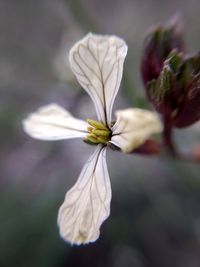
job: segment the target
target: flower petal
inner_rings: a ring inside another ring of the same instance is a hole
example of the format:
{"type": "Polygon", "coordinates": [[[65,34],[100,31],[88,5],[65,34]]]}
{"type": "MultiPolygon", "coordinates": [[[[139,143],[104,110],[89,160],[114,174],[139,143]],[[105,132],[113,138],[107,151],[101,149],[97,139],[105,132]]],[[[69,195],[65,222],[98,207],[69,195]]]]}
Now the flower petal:
{"type": "Polygon", "coordinates": [[[88,124],[81,120],[75,118],[66,110],[56,104],[51,104],[40,108],[35,112],[30,114],[23,122],[23,127],[26,133],[33,137],[37,139],[46,140],[58,140],[72,138],[77,138],[84,137],[88,134],[87,128],[88,124]]]}
{"type": "Polygon", "coordinates": [[[123,152],[128,153],[132,151],[136,148],[143,144],[152,134],[158,133],[162,131],[162,126],[158,116],[154,113],[150,111],[134,108],[129,108],[131,109],[120,110],[116,112],[117,121],[116,122],[112,129],[113,133],[111,140],[111,144],[112,143],[122,149],[123,152]]]}
{"type": "Polygon", "coordinates": [[[98,145],[95,151],[86,163],[75,185],[66,194],[64,202],[59,210],[58,217],[58,222],[61,237],[72,244],[84,244],[95,241],[99,236],[99,229],[104,220],[110,215],[111,188],[106,161],[106,147],[98,145]]]}
{"type": "Polygon", "coordinates": [[[90,33],[81,40],[74,45],[70,51],[69,58],[72,70],[80,84],[87,92],[91,97],[95,105],[97,113],[98,119],[102,122],[109,126],[111,125],[111,116],[112,108],[114,100],[119,88],[122,76],[124,59],[125,59],[127,52],[127,46],[124,40],[116,36],[102,35],[94,34],[90,33]]]}

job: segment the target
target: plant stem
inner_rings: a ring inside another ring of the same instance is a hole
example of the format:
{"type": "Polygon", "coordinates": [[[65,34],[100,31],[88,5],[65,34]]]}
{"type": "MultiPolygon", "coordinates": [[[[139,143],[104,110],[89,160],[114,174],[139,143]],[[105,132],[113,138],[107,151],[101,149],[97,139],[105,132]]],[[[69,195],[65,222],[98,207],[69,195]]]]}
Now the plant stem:
{"type": "Polygon", "coordinates": [[[174,157],[178,157],[179,156],[174,143],[173,140],[173,129],[170,122],[171,122],[170,118],[166,117],[164,117],[163,120],[164,129],[163,130],[163,139],[164,145],[165,147],[167,152],[174,157]]]}

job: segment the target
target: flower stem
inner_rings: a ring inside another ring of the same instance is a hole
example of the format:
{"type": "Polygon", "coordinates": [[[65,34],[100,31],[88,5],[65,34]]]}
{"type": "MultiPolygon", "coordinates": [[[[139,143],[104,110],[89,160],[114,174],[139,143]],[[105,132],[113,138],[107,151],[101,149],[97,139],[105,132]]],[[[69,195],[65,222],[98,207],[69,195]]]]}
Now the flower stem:
{"type": "Polygon", "coordinates": [[[169,118],[165,116],[163,119],[164,128],[163,131],[163,140],[165,148],[168,154],[169,154],[174,157],[178,157],[178,153],[177,150],[173,141],[173,129],[171,125],[171,121],[170,118],[169,118]]]}

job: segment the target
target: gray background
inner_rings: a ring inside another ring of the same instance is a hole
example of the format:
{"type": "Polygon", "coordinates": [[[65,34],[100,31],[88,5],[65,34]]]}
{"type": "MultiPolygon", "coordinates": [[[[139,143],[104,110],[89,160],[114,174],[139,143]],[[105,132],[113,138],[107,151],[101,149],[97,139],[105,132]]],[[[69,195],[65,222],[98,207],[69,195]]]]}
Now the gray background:
{"type": "MultiPolygon", "coordinates": [[[[56,223],[57,211],[63,200],[65,192],[74,184],[84,163],[94,149],[79,140],[71,140],[55,142],[44,142],[32,139],[23,132],[21,122],[27,114],[42,105],[55,102],[70,110],[73,114],[83,119],[95,117],[95,112],[92,101],[75,80],[69,68],[67,57],[69,49],[72,45],[89,31],[119,35],[126,40],[129,47],[128,55],[125,64],[125,74],[121,88],[115,103],[114,109],[132,106],[151,108],[146,99],[139,71],[144,36],[150,27],[167,22],[173,16],[182,15],[185,39],[189,52],[198,51],[200,41],[200,4],[199,0],[149,1],[113,0],[109,1],[87,0],[53,0],[0,0],[0,206],[0,267],[30,267],[97,266],[172,267],[200,267],[200,261],[200,167],[196,164],[177,161],[164,157],[144,157],[136,155],[124,155],[118,152],[108,151],[107,159],[113,193],[111,215],[101,228],[101,236],[97,242],[87,246],[73,247],[60,240],[56,223]]],[[[181,150],[188,151],[200,140],[200,125],[196,124],[189,129],[175,132],[175,138],[181,150]]]]}

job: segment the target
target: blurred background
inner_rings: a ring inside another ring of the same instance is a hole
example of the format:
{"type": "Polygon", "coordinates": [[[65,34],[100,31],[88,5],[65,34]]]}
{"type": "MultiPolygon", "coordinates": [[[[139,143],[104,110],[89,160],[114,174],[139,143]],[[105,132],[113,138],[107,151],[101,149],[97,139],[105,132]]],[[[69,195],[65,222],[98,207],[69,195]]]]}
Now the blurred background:
{"type": "MultiPolygon", "coordinates": [[[[102,225],[100,238],[94,243],[84,246],[71,246],[63,241],[59,236],[56,222],[58,209],[64,198],[65,193],[75,182],[84,163],[92,152],[93,148],[78,140],[51,142],[44,142],[32,139],[23,132],[21,122],[27,115],[42,105],[55,102],[70,110],[74,115],[83,119],[94,118],[95,112],[92,101],[75,80],[68,66],[68,52],[73,43],[80,39],[89,31],[101,33],[115,34],[125,39],[129,47],[128,55],[125,64],[125,71],[121,88],[115,103],[114,109],[132,106],[151,108],[146,99],[140,76],[139,68],[143,41],[145,34],[151,26],[164,23],[177,14],[181,14],[184,25],[185,39],[189,52],[198,51],[200,43],[200,0],[175,0],[171,1],[155,0],[109,0],[39,0],[0,0],[0,206],[0,267],[58,267],[73,266],[118,267],[124,266],[145,267],[200,267],[200,166],[193,163],[187,163],[164,157],[147,157],[135,155],[124,155],[118,152],[108,151],[107,159],[113,194],[110,218],[102,225]]],[[[200,124],[196,124],[192,127],[182,131],[176,131],[175,137],[181,149],[187,151],[200,141],[200,124]]]]}

